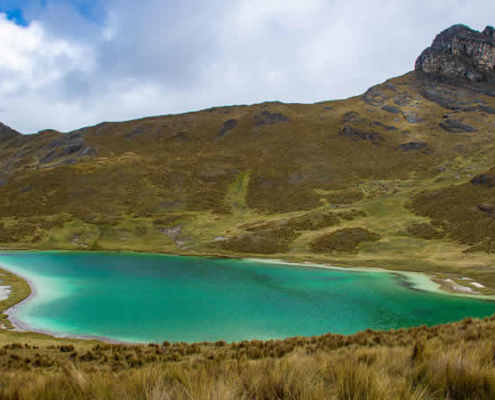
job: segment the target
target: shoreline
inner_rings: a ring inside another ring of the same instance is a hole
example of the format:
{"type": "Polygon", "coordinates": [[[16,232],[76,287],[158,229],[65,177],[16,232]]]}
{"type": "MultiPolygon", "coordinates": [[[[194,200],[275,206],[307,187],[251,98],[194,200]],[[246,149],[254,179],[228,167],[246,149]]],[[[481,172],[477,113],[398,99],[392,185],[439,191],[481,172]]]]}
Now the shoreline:
{"type": "MultiPolygon", "coordinates": [[[[403,269],[392,267],[358,267],[343,262],[339,262],[335,265],[324,261],[318,262],[302,261],[297,257],[291,260],[283,257],[279,258],[271,258],[262,254],[259,254],[249,257],[249,255],[230,255],[215,253],[200,253],[155,251],[120,249],[54,249],[42,250],[34,248],[22,248],[16,249],[0,247],[0,252],[42,252],[65,253],[106,253],[135,254],[155,256],[157,255],[168,256],[225,259],[246,260],[291,266],[300,266],[310,268],[331,269],[347,271],[364,272],[380,272],[401,275],[414,281],[419,282],[418,277],[422,276],[427,277],[429,282],[424,289],[417,289],[426,291],[460,297],[479,299],[491,300],[495,301],[495,292],[492,294],[485,294],[471,290],[473,288],[467,287],[468,290],[457,290],[463,287],[458,283],[454,282],[434,276],[430,271],[413,270],[403,269]]],[[[469,277],[464,276],[460,280],[467,281],[476,282],[469,277]]],[[[486,288],[486,286],[478,284],[477,288],[486,288]]],[[[495,291],[495,287],[488,287],[495,291]]]]}
{"type": "MultiPolygon", "coordinates": [[[[145,344],[145,342],[131,341],[122,340],[96,335],[81,335],[61,334],[53,331],[31,327],[30,325],[23,322],[15,316],[18,307],[34,298],[38,292],[34,283],[33,280],[16,271],[14,271],[3,265],[0,265],[0,270],[4,270],[24,280],[29,286],[31,290],[30,295],[26,298],[3,311],[8,317],[8,319],[14,328],[8,330],[15,332],[30,332],[42,334],[56,338],[67,339],[96,340],[111,344],[145,344]]],[[[11,289],[12,292],[15,289],[11,289]]]]}
{"type": "MultiPolygon", "coordinates": [[[[24,280],[29,286],[31,290],[29,296],[5,310],[2,312],[8,316],[8,319],[14,328],[8,330],[12,332],[32,332],[60,339],[98,340],[110,344],[145,344],[145,342],[122,340],[111,338],[106,336],[90,335],[79,335],[63,334],[45,329],[41,329],[33,327],[23,322],[15,316],[18,307],[32,300],[38,293],[36,286],[32,280],[18,271],[14,271],[7,266],[0,265],[0,271],[3,270],[7,271],[16,276],[24,280]]],[[[11,294],[14,289],[11,287],[11,294]]]]}
{"type": "Polygon", "coordinates": [[[455,292],[447,291],[442,288],[444,285],[437,282],[438,279],[425,272],[410,271],[404,270],[399,270],[376,267],[353,267],[335,266],[330,264],[326,264],[307,262],[294,262],[281,259],[249,258],[243,258],[242,260],[272,264],[277,264],[296,267],[297,266],[309,268],[331,270],[348,271],[364,273],[385,273],[397,275],[406,278],[411,285],[410,289],[457,297],[475,299],[495,301],[495,295],[485,295],[474,292],[455,292]]]}
{"type": "MultiPolygon", "coordinates": [[[[362,273],[386,273],[398,276],[405,280],[404,284],[411,290],[415,290],[441,294],[449,296],[482,300],[495,301],[495,295],[485,295],[465,292],[455,293],[447,291],[442,289],[443,285],[434,280],[432,276],[424,272],[394,270],[376,267],[354,267],[336,266],[329,264],[306,262],[295,262],[281,259],[277,259],[246,257],[247,258],[209,255],[205,257],[224,259],[230,259],[291,267],[300,267],[312,269],[320,269],[340,271],[348,271],[362,273]]],[[[31,292],[27,297],[3,311],[14,328],[9,330],[16,332],[32,332],[50,336],[55,338],[89,340],[96,340],[111,344],[143,344],[148,343],[138,341],[117,339],[95,335],[84,335],[62,334],[48,330],[32,327],[18,319],[15,314],[19,306],[32,300],[39,293],[33,280],[20,273],[9,268],[9,266],[0,265],[0,271],[5,270],[22,279],[29,285],[31,292]]],[[[171,256],[192,257],[204,257],[200,255],[191,255],[160,253],[153,253],[134,251],[116,251],[121,253],[129,253],[171,256]]],[[[86,253],[86,251],[78,250],[47,250],[51,252],[77,252],[86,253]]],[[[14,252],[24,252],[25,250],[6,250],[14,252]]],[[[115,251],[97,251],[104,253],[114,253],[115,251]]],[[[9,296],[15,290],[12,286],[9,296]]],[[[28,250],[31,252],[40,250],[28,250]]]]}
{"type": "MultiPolygon", "coordinates": [[[[258,254],[251,256],[245,255],[210,253],[171,252],[156,250],[151,251],[143,250],[113,249],[53,249],[21,248],[17,249],[0,247],[0,252],[41,252],[64,253],[107,253],[134,254],[156,256],[156,255],[167,256],[225,259],[246,260],[291,266],[299,266],[311,268],[318,268],[342,270],[361,272],[380,272],[401,275],[419,282],[418,277],[423,276],[428,278],[428,289],[417,289],[459,297],[471,298],[476,299],[495,300],[495,287],[487,287],[494,291],[494,294],[484,294],[473,290],[469,287],[463,287],[458,283],[449,281],[449,279],[443,279],[433,275],[433,271],[403,269],[394,267],[373,267],[375,266],[366,267],[354,266],[345,262],[337,262],[337,264],[330,264],[326,261],[310,262],[312,261],[301,261],[299,257],[292,258],[287,258],[282,255],[278,258],[271,258],[262,254],[258,254]],[[469,290],[457,290],[466,288],[469,290]]],[[[463,276],[460,280],[478,283],[469,277],[463,276]]],[[[487,288],[486,286],[478,284],[477,288],[487,288]]],[[[385,260],[382,264],[386,264],[385,260]]]]}

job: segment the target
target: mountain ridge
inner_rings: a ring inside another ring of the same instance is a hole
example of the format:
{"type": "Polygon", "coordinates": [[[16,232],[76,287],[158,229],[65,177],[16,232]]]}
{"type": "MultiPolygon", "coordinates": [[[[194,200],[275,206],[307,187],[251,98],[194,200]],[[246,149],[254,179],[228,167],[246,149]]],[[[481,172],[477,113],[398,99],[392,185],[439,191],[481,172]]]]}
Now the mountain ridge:
{"type": "Polygon", "coordinates": [[[7,248],[134,250],[230,256],[282,257],[286,259],[428,271],[440,280],[471,275],[487,286],[495,287],[495,279],[489,266],[494,260],[495,230],[492,226],[495,193],[490,185],[494,164],[495,92],[492,88],[492,29],[486,28],[482,33],[457,25],[439,34],[430,48],[421,54],[413,71],[370,88],[361,96],[312,104],[288,104],[276,102],[213,108],[196,112],[112,123],[106,122],[65,133],[49,130],[33,135],[10,134],[0,145],[0,246],[7,248]]]}

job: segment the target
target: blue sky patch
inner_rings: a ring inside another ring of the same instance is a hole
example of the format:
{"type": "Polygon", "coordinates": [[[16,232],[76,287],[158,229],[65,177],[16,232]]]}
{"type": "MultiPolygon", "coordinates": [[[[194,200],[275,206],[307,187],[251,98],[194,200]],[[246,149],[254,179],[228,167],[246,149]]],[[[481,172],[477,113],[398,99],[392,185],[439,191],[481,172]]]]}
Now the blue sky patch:
{"type": "Polygon", "coordinates": [[[27,26],[28,24],[24,17],[21,9],[4,9],[0,6],[0,12],[1,12],[6,14],[8,19],[12,21],[16,24],[22,26],[27,26]]]}
{"type": "Polygon", "coordinates": [[[104,21],[106,13],[101,0],[3,0],[0,5],[0,12],[6,14],[8,19],[21,26],[27,26],[30,22],[23,11],[25,9],[27,15],[32,16],[40,13],[50,5],[63,4],[67,4],[88,20],[93,22],[100,23],[104,21]]]}

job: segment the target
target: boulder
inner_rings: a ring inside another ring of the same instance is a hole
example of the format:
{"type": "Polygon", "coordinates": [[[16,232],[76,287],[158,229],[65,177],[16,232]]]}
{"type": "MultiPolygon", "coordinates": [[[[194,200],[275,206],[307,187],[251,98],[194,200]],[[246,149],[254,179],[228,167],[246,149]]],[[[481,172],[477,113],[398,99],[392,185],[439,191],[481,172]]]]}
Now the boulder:
{"type": "Polygon", "coordinates": [[[484,175],[479,175],[475,177],[471,180],[471,183],[474,185],[478,185],[490,187],[495,187],[495,181],[492,177],[482,174],[484,175]]]}

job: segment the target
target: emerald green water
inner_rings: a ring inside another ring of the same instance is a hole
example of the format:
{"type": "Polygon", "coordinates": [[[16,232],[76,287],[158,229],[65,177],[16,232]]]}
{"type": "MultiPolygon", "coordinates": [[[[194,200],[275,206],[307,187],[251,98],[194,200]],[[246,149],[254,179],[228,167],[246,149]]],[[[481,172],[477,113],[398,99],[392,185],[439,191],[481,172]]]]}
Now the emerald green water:
{"type": "Polygon", "coordinates": [[[15,309],[13,316],[21,326],[61,335],[92,335],[137,342],[185,341],[189,342],[204,341],[282,338],[298,335],[316,335],[330,332],[348,334],[367,329],[385,329],[442,323],[458,320],[468,316],[483,317],[495,313],[495,303],[409,289],[404,279],[393,274],[377,272],[368,273],[287,266],[244,260],[217,259],[141,254],[60,252],[0,252],[0,265],[29,279],[35,286],[36,294],[15,309]]]}

